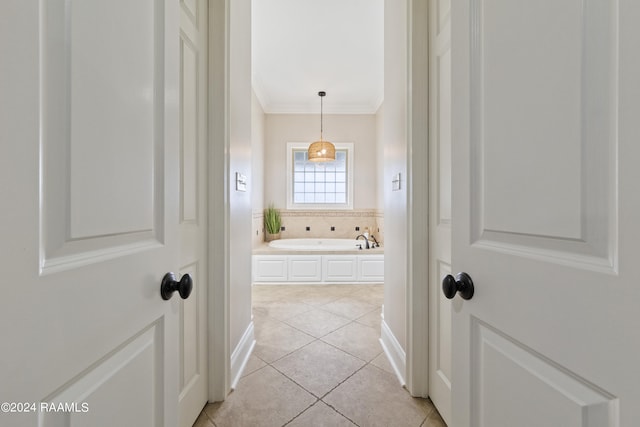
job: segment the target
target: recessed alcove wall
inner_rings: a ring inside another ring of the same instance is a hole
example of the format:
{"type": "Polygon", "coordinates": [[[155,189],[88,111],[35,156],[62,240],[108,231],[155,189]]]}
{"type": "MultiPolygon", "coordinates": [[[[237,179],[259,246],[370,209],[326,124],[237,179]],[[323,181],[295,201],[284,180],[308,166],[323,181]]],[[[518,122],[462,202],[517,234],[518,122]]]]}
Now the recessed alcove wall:
{"type": "MultiPolygon", "coordinates": [[[[346,211],[342,210],[329,211],[307,210],[286,210],[281,210],[282,225],[286,228],[281,233],[281,238],[354,238],[368,230],[381,244],[384,239],[384,220],[382,212],[376,209],[362,209],[346,211]],[[360,231],[355,231],[357,226],[360,231]]],[[[263,215],[262,211],[254,210],[252,231],[254,247],[264,243],[264,234],[263,215]]]]}
{"type": "Polygon", "coordinates": [[[320,114],[276,114],[264,112],[255,94],[253,100],[254,107],[252,119],[252,155],[254,159],[253,173],[252,204],[253,209],[252,236],[254,247],[264,242],[263,210],[267,205],[272,204],[281,211],[283,225],[285,229],[281,234],[282,238],[326,237],[341,238],[354,238],[368,229],[379,241],[383,241],[384,228],[381,191],[383,169],[381,159],[379,138],[380,126],[378,114],[324,114],[324,138],[333,142],[353,142],[353,173],[354,185],[352,210],[286,210],[287,142],[314,142],[319,136],[320,114]]]}

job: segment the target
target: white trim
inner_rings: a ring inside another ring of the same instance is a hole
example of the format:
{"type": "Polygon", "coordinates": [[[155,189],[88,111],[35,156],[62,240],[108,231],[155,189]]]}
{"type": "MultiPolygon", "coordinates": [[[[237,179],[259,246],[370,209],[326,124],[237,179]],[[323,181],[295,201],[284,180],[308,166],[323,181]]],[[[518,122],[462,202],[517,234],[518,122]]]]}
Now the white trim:
{"type": "MultiPolygon", "coordinates": [[[[210,290],[208,300],[209,324],[209,398],[211,402],[224,400],[229,389],[230,362],[229,339],[229,296],[228,257],[229,237],[228,233],[229,207],[227,191],[229,162],[228,153],[228,113],[230,109],[228,99],[228,84],[229,14],[230,0],[210,1],[209,16],[210,23],[209,28],[209,84],[210,138],[209,163],[209,230],[210,290]]],[[[406,372],[406,355],[384,321],[380,341],[401,383],[405,383],[402,372],[406,372]]],[[[421,330],[413,325],[414,317],[407,315],[407,338],[409,351],[413,354],[411,366],[427,365],[428,358],[418,359],[416,350],[412,350],[412,341],[421,330]]],[[[412,288],[416,285],[412,281],[421,277],[413,275],[407,283],[407,311],[413,310],[418,301],[410,302],[417,297],[412,288]]],[[[414,150],[420,142],[419,134],[414,134],[409,148],[414,150]]],[[[411,107],[419,103],[419,97],[414,104],[408,103],[409,114],[418,117],[411,107]]],[[[407,179],[412,179],[416,169],[409,166],[407,179]]],[[[408,228],[409,234],[415,225],[413,219],[409,218],[408,228]]],[[[418,60],[409,54],[407,68],[413,60],[418,60]]],[[[262,104],[266,113],[272,112],[269,106],[262,104]]],[[[426,216],[428,211],[419,212],[416,208],[415,213],[426,216]]],[[[410,6],[408,16],[413,11],[410,6]]],[[[331,210],[339,210],[332,206],[331,210]]],[[[412,6],[414,0],[409,0],[412,6]]],[[[379,108],[371,113],[377,113],[379,108]]],[[[412,369],[411,376],[415,374],[412,369]]]]}
{"type": "Polygon", "coordinates": [[[429,79],[423,77],[428,76],[428,43],[423,42],[428,39],[428,2],[413,0],[408,2],[408,42],[407,75],[408,79],[407,134],[408,153],[407,166],[407,256],[406,320],[407,330],[406,387],[412,396],[428,397],[429,370],[429,318],[428,314],[429,288],[428,280],[429,272],[429,233],[429,167],[429,146],[428,141],[429,131],[428,122],[423,118],[428,117],[428,90],[429,79]]]}
{"type": "Polygon", "coordinates": [[[406,355],[400,344],[389,327],[383,319],[381,325],[381,336],[379,340],[384,352],[388,359],[402,387],[406,385],[405,375],[406,369],[406,355]]]}
{"type": "Polygon", "coordinates": [[[209,122],[208,179],[208,233],[209,285],[207,309],[208,313],[208,361],[209,365],[208,396],[210,402],[223,401],[229,392],[230,364],[230,338],[229,247],[230,243],[229,228],[229,154],[229,139],[228,130],[229,114],[228,65],[229,35],[229,0],[209,1],[209,31],[208,40],[209,58],[208,81],[209,92],[208,97],[209,122]]]}
{"type": "MultiPolygon", "coordinates": [[[[355,114],[375,114],[383,101],[383,95],[372,102],[359,104],[340,105],[325,107],[324,114],[330,114],[341,115],[346,114],[350,115],[355,114]]],[[[317,114],[317,103],[313,102],[306,104],[276,104],[267,101],[262,107],[266,114],[317,114]]],[[[253,85],[261,85],[253,78],[253,85]]]]}
{"type": "Polygon", "coordinates": [[[235,389],[239,381],[251,355],[256,343],[254,336],[254,324],[252,320],[244,333],[237,346],[234,350],[231,356],[231,390],[235,389]]]}
{"type": "Polygon", "coordinates": [[[287,210],[352,210],[354,201],[354,179],[355,175],[354,160],[354,142],[333,142],[337,150],[347,150],[347,203],[343,204],[331,203],[323,204],[293,203],[293,149],[307,149],[310,143],[308,142],[288,142],[286,152],[286,183],[287,187],[286,206],[287,210]]]}

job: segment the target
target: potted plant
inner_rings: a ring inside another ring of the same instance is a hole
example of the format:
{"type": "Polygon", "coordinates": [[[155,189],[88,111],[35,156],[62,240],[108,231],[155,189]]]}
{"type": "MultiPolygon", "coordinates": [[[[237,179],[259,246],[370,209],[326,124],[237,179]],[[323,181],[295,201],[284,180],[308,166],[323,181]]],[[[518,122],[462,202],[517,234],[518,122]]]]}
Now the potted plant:
{"type": "Polygon", "coordinates": [[[268,242],[280,238],[281,224],[281,219],[280,212],[271,204],[264,211],[265,240],[268,242]]]}

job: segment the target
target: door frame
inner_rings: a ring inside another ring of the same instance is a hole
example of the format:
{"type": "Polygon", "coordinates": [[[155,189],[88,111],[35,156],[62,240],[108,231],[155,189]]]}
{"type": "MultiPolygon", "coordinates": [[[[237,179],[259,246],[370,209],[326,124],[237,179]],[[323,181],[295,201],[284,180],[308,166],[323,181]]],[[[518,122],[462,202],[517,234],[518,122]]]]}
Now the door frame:
{"type": "MultiPolygon", "coordinates": [[[[407,215],[408,223],[406,239],[408,252],[407,269],[406,331],[407,338],[405,383],[409,393],[414,396],[428,397],[428,281],[424,281],[428,274],[428,229],[429,194],[428,189],[428,125],[425,119],[428,115],[428,0],[406,0],[408,5],[407,24],[408,56],[406,66],[408,77],[407,120],[407,184],[408,198],[407,215]]],[[[229,0],[209,0],[209,88],[208,99],[210,131],[208,137],[209,152],[208,249],[209,266],[208,319],[209,393],[209,402],[225,400],[230,388],[230,348],[229,249],[230,245],[229,226],[229,136],[228,129],[229,111],[228,70],[230,25],[229,12],[229,0]]]]}
{"type": "Polygon", "coordinates": [[[230,390],[231,355],[230,348],[230,309],[229,250],[230,246],[229,225],[230,212],[229,207],[229,134],[228,130],[229,108],[228,71],[229,29],[229,0],[209,0],[208,67],[208,114],[209,118],[208,151],[208,257],[209,263],[208,302],[207,306],[208,320],[209,402],[223,401],[230,390]]]}
{"type": "Polygon", "coordinates": [[[429,337],[429,269],[427,260],[429,256],[429,173],[427,165],[429,164],[429,50],[428,6],[430,0],[408,0],[407,29],[408,50],[407,61],[408,92],[407,107],[407,200],[407,252],[408,256],[407,277],[406,323],[407,327],[406,372],[406,387],[412,396],[428,397],[429,337]]]}

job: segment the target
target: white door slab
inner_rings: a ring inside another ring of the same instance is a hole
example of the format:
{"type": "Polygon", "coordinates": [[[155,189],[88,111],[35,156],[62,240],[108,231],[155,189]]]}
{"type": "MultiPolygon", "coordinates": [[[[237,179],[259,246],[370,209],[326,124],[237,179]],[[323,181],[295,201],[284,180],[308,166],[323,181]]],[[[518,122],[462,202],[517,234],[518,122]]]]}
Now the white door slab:
{"type": "Polygon", "coordinates": [[[452,3],[453,254],[453,271],[467,271],[476,285],[472,300],[453,299],[452,427],[563,426],[633,427],[640,421],[640,389],[636,383],[640,345],[636,337],[640,318],[637,276],[640,203],[638,158],[640,129],[640,56],[638,52],[640,3],[629,1],[581,1],[474,0],[452,3]]]}
{"type": "Polygon", "coordinates": [[[179,384],[179,426],[184,427],[192,426],[207,401],[208,392],[207,327],[207,305],[208,273],[207,250],[207,156],[208,150],[207,101],[208,89],[207,74],[208,2],[204,0],[180,1],[181,14],[180,29],[180,203],[179,231],[180,237],[180,274],[190,274],[195,282],[191,297],[180,302],[179,343],[180,369],[179,384]]]}
{"type": "Polygon", "coordinates": [[[451,301],[445,298],[441,290],[441,281],[444,276],[451,273],[451,74],[450,16],[451,5],[449,0],[430,0],[429,5],[429,186],[429,396],[445,421],[451,423],[451,301]]]}
{"type": "Polygon", "coordinates": [[[179,296],[164,302],[160,295],[160,282],[167,271],[179,272],[178,210],[179,200],[178,99],[179,3],[161,0],[128,1],[54,0],[39,2],[7,1],[0,4],[0,44],[4,57],[0,74],[0,172],[2,211],[0,218],[0,268],[4,276],[0,283],[0,334],[3,344],[0,367],[0,402],[21,402],[14,412],[0,412],[0,425],[23,426],[176,426],[178,422],[178,352],[179,296]]]}

